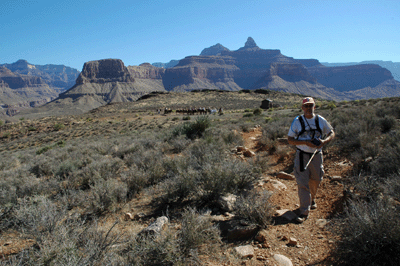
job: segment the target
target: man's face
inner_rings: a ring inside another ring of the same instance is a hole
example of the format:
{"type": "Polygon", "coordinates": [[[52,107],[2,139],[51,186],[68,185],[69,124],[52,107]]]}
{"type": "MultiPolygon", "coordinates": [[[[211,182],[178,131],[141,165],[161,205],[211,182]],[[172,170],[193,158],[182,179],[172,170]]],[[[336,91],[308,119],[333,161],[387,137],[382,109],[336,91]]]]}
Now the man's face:
{"type": "Polygon", "coordinates": [[[308,103],[302,105],[302,109],[303,111],[306,116],[313,115],[314,113],[314,106],[315,108],[314,104],[308,103]]]}

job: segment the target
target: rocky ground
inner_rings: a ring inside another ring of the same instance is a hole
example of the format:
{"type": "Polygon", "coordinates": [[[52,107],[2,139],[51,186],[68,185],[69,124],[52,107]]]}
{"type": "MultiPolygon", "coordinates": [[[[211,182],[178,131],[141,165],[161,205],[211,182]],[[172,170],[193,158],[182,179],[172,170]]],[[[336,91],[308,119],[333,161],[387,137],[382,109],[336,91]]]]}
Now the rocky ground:
{"type": "MultiPolygon", "coordinates": [[[[298,203],[297,188],[295,180],[290,180],[279,178],[279,173],[283,171],[289,173],[291,172],[294,150],[282,161],[278,161],[275,155],[269,156],[268,160],[272,165],[264,174],[258,185],[259,189],[268,190],[273,192],[272,201],[276,208],[276,212],[274,220],[274,224],[261,232],[262,237],[261,242],[256,240],[250,243],[255,248],[254,257],[245,261],[243,265],[280,265],[274,260],[274,256],[278,254],[286,257],[295,265],[314,265],[324,260],[329,254],[331,249],[338,239],[327,229],[330,219],[340,208],[343,197],[343,186],[340,181],[340,177],[344,177],[350,169],[350,164],[346,160],[342,160],[332,155],[328,152],[325,152],[324,163],[326,172],[325,177],[321,185],[316,199],[317,205],[317,209],[311,211],[308,219],[303,224],[297,224],[283,217],[299,207],[298,203]]],[[[262,133],[257,129],[251,132],[243,134],[246,147],[257,153],[257,141],[262,133]]],[[[288,145],[283,142],[281,145],[288,145]]]]}

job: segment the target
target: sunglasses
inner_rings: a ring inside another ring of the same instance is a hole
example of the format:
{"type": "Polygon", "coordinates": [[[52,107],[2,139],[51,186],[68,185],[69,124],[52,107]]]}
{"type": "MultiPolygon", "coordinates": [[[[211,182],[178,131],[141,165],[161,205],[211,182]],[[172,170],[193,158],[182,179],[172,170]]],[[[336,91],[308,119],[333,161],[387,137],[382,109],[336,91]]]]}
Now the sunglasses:
{"type": "Polygon", "coordinates": [[[311,108],[315,105],[311,104],[304,104],[303,106],[306,108],[311,108]]]}

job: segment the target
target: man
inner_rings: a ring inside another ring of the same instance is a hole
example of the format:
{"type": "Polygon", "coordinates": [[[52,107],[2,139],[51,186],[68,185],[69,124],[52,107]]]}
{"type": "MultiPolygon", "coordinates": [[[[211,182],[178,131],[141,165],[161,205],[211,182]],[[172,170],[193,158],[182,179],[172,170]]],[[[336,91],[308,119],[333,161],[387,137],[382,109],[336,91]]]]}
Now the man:
{"type": "Polygon", "coordinates": [[[334,139],[335,134],[331,125],[322,117],[314,113],[315,107],[315,103],[314,99],[310,97],[305,97],[302,102],[302,109],[304,114],[295,118],[292,123],[288,135],[288,143],[297,147],[294,164],[294,173],[298,187],[298,192],[300,203],[300,207],[296,211],[298,216],[295,222],[302,223],[307,219],[310,209],[315,209],[317,206],[315,200],[316,193],[324,174],[322,148],[334,139]]]}

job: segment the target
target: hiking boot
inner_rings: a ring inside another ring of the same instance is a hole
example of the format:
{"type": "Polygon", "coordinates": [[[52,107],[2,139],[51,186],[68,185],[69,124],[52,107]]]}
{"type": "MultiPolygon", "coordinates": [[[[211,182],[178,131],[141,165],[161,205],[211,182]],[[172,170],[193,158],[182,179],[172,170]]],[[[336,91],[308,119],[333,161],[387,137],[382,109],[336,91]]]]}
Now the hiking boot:
{"type": "Polygon", "coordinates": [[[293,209],[293,213],[297,216],[298,216],[302,213],[301,212],[299,208],[294,210],[293,209]]]}
{"type": "Polygon", "coordinates": [[[302,214],[298,216],[293,220],[297,223],[299,224],[303,223],[306,219],[307,221],[308,215],[302,214]]]}
{"type": "Polygon", "coordinates": [[[315,201],[313,200],[311,204],[311,208],[310,206],[311,209],[316,209],[317,207],[317,205],[315,201]]]}

